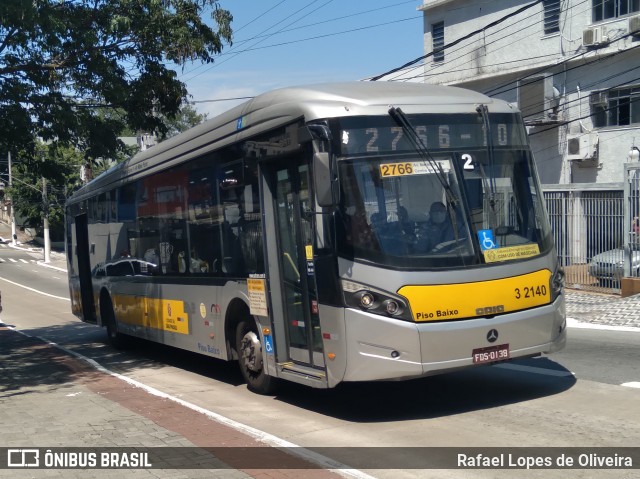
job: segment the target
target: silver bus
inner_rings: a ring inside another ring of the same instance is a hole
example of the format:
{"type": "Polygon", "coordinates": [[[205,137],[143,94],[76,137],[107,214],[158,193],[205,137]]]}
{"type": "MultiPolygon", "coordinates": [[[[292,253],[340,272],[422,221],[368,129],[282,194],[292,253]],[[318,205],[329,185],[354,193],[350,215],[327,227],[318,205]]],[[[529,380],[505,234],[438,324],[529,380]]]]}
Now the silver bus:
{"type": "Polygon", "coordinates": [[[343,381],[367,381],[416,378],[452,370],[554,352],[565,346],[566,331],[563,280],[522,116],[510,104],[458,88],[405,83],[355,82],[282,89],[264,94],[129,159],[93,180],[68,199],[66,211],[68,266],[72,310],[81,320],[106,327],[109,340],[117,347],[136,336],[223,360],[237,360],[250,390],[268,395],[280,379],[330,389],[343,381]]]}

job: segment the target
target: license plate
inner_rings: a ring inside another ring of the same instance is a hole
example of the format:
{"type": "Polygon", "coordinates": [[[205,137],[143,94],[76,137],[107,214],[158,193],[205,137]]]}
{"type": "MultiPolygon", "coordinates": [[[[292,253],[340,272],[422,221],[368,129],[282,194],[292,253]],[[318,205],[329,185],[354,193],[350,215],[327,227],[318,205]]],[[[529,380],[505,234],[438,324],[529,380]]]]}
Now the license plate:
{"type": "Polygon", "coordinates": [[[472,352],[472,356],[473,364],[482,364],[506,360],[510,358],[509,344],[503,344],[482,348],[474,349],[472,352]]]}

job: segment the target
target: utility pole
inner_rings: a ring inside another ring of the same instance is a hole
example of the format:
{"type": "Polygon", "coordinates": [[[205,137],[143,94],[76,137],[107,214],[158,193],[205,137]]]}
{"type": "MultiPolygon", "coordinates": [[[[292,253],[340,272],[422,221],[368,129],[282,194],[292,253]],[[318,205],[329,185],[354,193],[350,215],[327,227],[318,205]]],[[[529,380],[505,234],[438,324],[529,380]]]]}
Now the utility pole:
{"type": "Polygon", "coordinates": [[[50,263],[50,258],[51,248],[49,226],[49,204],[48,206],[47,192],[46,179],[43,175],[42,179],[42,183],[43,207],[43,218],[44,252],[44,263],[50,263]]]}
{"type": "MultiPolygon", "coordinates": [[[[10,211],[11,221],[12,241],[12,245],[16,247],[17,241],[16,226],[14,209],[13,202],[13,198],[11,198],[10,211]]],[[[11,189],[12,183],[12,165],[11,154],[12,153],[8,152],[8,164],[9,186],[11,189]]]]}

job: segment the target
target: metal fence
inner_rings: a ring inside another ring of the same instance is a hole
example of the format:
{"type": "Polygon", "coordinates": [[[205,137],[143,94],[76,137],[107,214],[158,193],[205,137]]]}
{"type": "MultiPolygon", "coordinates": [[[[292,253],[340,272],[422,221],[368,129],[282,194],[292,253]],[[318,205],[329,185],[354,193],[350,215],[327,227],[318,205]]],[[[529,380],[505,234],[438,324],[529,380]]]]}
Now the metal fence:
{"type": "MultiPolygon", "coordinates": [[[[604,272],[597,271],[595,266],[603,256],[615,258],[616,253],[606,253],[620,251],[620,260],[624,251],[619,249],[625,242],[624,233],[625,216],[624,205],[624,194],[622,190],[606,191],[581,191],[577,190],[559,191],[545,191],[544,195],[553,232],[560,264],[565,269],[567,286],[571,288],[605,292],[619,291],[620,283],[615,277],[612,268],[604,268],[604,272]],[[603,273],[611,273],[611,279],[603,273]]],[[[618,262],[613,259],[612,265],[618,262]]]]}

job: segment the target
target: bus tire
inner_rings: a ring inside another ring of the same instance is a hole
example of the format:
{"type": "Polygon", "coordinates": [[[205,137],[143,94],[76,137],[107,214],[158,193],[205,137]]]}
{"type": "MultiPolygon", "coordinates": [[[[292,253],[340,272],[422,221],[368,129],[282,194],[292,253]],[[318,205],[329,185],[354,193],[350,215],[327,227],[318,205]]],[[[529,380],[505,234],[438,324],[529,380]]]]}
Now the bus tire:
{"type": "Polygon", "coordinates": [[[128,348],[129,342],[129,337],[118,331],[117,324],[113,307],[109,298],[106,298],[104,304],[101,300],[101,315],[103,319],[103,323],[106,327],[108,343],[114,348],[119,350],[128,348]]]}
{"type": "Polygon", "coordinates": [[[240,321],[236,329],[236,346],[238,355],[240,370],[249,390],[258,394],[269,395],[275,392],[277,379],[267,374],[263,362],[262,347],[259,334],[255,322],[252,318],[245,318],[240,321]]]}

